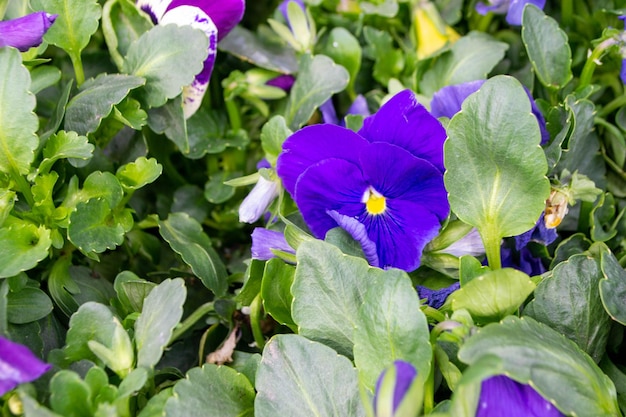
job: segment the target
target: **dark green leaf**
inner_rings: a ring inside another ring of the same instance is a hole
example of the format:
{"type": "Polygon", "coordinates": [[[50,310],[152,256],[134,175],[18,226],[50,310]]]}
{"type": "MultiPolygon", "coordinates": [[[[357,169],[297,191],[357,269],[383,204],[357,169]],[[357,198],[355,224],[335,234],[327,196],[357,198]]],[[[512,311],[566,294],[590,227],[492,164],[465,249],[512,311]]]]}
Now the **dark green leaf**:
{"type": "MultiPolygon", "coordinates": [[[[128,230],[127,226],[129,213],[124,211],[119,214],[112,211],[107,201],[101,197],[93,198],[84,203],[80,203],[76,206],[76,210],[70,215],[70,219],[68,227],[68,237],[71,242],[83,252],[90,252],[101,253],[108,249],[113,249],[123,243],[124,235],[128,230]]],[[[130,219],[132,227],[132,214],[130,219]]]]}
{"type": "Polygon", "coordinates": [[[601,255],[601,269],[603,277],[600,281],[600,295],[605,309],[612,319],[626,326],[626,272],[612,253],[604,251],[601,255]]]}
{"type": "Polygon", "coordinates": [[[52,302],[45,292],[38,288],[27,287],[17,292],[9,292],[7,299],[7,315],[9,322],[16,324],[22,324],[40,320],[52,312],[53,308],[52,302]]]}
{"type": "Polygon", "coordinates": [[[31,76],[32,80],[30,90],[33,94],[37,94],[42,90],[55,84],[61,79],[61,71],[56,67],[49,65],[44,65],[34,68],[31,72],[31,76]]]}
{"type": "Polygon", "coordinates": [[[295,326],[291,314],[291,308],[293,297],[290,290],[294,279],[295,269],[294,267],[285,263],[281,260],[277,258],[273,258],[266,263],[261,289],[261,293],[265,310],[268,313],[278,322],[285,325],[295,326]]]}
{"type": "Polygon", "coordinates": [[[123,58],[127,53],[130,46],[133,42],[137,41],[142,34],[150,29],[153,25],[147,15],[139,10],[131,0],[113,0],[105,2],[102,19],[102,30],[112,59],[120,70],[123,66],[123,58]]]}

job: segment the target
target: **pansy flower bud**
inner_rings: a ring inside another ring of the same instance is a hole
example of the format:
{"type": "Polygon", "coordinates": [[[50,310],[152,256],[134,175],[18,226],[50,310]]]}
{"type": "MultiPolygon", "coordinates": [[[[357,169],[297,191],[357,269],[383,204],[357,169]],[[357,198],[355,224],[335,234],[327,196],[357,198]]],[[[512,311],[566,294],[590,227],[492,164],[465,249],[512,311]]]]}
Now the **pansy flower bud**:
{"type": "Polygon", "coordinates": [[[49,14],[42,11],[14,19],[0,22],[0,47],[10,46],[14,47],[23,52],[42,43],[45,34],[57,18],[57,15],[49,14]]]}
{"type": "Polygon", "coordinates": [[[44,363],[31,352],[27,347],[9,340],[0,335],[0,396],[10,391],[18,385],[36,380],[51,368],[51,365],[44,363]]]}
{"type": "Polygon", "coordinates": [[[423,387],[416,371],[412,364],[401,360],[396,360],[393,364],[383,371],[379,377],[376,386],[373,409],[374,408],[374,417],[414,417],[418,416],[421,409],[422,401],[423,387]]]}

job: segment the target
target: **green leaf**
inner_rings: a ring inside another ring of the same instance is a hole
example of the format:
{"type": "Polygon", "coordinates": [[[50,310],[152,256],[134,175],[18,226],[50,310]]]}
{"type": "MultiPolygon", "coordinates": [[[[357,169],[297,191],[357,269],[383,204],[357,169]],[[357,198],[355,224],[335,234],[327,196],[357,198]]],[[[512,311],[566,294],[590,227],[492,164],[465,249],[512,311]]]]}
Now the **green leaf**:
{"type": "Polygon", "coordinates": [[[112,59],[120,70],[123,66],[123,56],[127,54],[129,47],[145,32],[154,26],[150,20],[146,13],[142,13],[134,3],[129,0],[110,0],[105,3],[102,14],[102,29],[107,46],[112,59]]]}
{"type": "Polygon", "coordinates": [[[52,377],[50,384],[50,389],[51,393],[50,400],[50,404],[53,411],[65,417],[83,417],[92,415],[92,393],[89,387],[80,377],[77,373],[69,370],[61,370],[52,377]]]}
{"type": "Polygon", "coordinates": [[[64,417],[53,412],[45,407],[41,405],[34,399],[29,396],[23,391],[18,391],[23,408],[24,416],[27,417],[64,417]]]}
{"type": "Polygon", "coordinates": [[[3,74],[0,83],[0,172],[23,175],[28,173],[34,157],[34,153],[39,144],[36,134],[38,127],[38,117],[33,113],[36,103],[35,97],[29,90],[31,81],[29,72],[22,64],[20,53],[15,48],[0,48],[0,74],[3,74]]]}
{"type": "Polygon", "coordinates": [[[339,355],[332,349],[319,343],[309,340],[299,335],[277,335],[272,338],[264,348],[262,359],[257,372],[256,381],[257,396],[254,404],[255,416],[262,417],[288,416],[292,417],[329,416],[340,416],[361,417],[365,415],[359,394],[356,370],[347,358],[339,355]]]}
{"type": "Polygon", "coordinates": [[[132,214],[125,210],[119,213],[112,211],[107,201],[103,197],[98,197],[78,204],[75,211],[70,216],[68,230],[68,238],[79,249],[84,252],[90,252],[101,253],[108,249],[113,249],[123,243],[125,233],[130,229],[128,225],[132,226],[132,214]]]}
{"type": "Polygon", "coordinates": [[[287,126],[285,120],[282,116],[278,115],[271,118],[262,128],[260,137],[263,150],[266,158],[271,165],[275,166],[278,157],[282,151],[282,145],[288,136],[293,133],[287,126]]]}
{"type": "Polygon", "coordinates": [[[101,8],[96,0],[32,0],[30,3],[34,11],[44,11],[51,14],[58,14],[57,19],[44,36],[45,41],[64,50],[74,59],[80,59],[80,53],[87,45],[92,35],[97,31],[101,14],[101,8]]]}
{"type": "Polygon", "coordinates": [[[117,297],[121,304],[128,314],[135,312],[141,312],[143,305],[145,299],[152,289],[156,287],[156,284],[140,278],[131,271],[121,271],[116,277],[114,283],[114,287],[117,297]]]}
{"type": "Polygon", "coordinates": [[[590,216],[591,220],[591,225],[590,236],[593,241],[598,242],[605,242],[616,236],[618,232],[615,227],[614,221],[616,209],[615,199],[611,193],[602,193],[595,203],[590,216]]]}
{"type": "Polygon", "coordinates": [[[212,204],[220,204],[229,200],[235,193],[235,188],[224,183],[238,174],[234,173],[224,172],[215,172],[205,184],[203,193],[205,200],[212,204]]]}
{"type": "Polygon", "coordinates": [[[348,30],[342,27],[335,27],[330,32],[323,49],[323,53],[331,58],[336,63],[346,68],[350,76],[349,86],[353,86],[361,66],[362,51],[358,39],[353,36],[348,30]]]}
{"type": "Polygon", "coordinates": [[[542,10],[532,4],[528,4],[524,9],[523,14],[521,35],[530,61],[540,82],[545,86],[552,88],[560,88],[565,86],[572,78],[571,66],[572,60],[567,34],[560,28],[558,22],[544,14],[542,10]]]}
{"type": "Polygon", "coordinates": [[[195,220],[185,213],[170,213],[168,219],[159,222],[159,230],[161,235],[170,245],[175,252],[181,255],[183,261],[189,265],[194,273],[198,276],[205,286],[212,291],[219,297],[224,295],[228,286],[226,268],[213,247],[209,238],[204,232],[201,225],[195,220]]]}
{"type": "Polygon", "coordinates": [[[601,269],[603,277],[600,281],[600,294],[603,306],[612,319],[626,326],[626,272],[617,260],[613,254],[607,251],[603,251],[601,255],[601,269]]]}
{"type": "Polygon", "coordinates": [[[0,228],[0,264],[0,278],[4,278],[16,275],[20,272],[29,270],[33,268],[42,260],[48,256],[49,250],[52,243],[50,230],[42,226],[38,227],[30,223],[15,223],[8,227],[0,228]]]}
{"type": "Polygon", "coordinates": [[[387,85],[391,79],[399,76],[405,64],[403,52],[393,46],[393,38],[390,33],[382,30],[378,30],[368,26],[363,29],[363,34],[368,46],[365,51],[368,56],[375,61],[372,74],[375,79],[382,84],[387,85]]]}
{"type": "Polygon", "coordinates": [[[497,41],[491,36],[481,32],[471,32],[454,43],[449,51],[438,58],[433,67],[426,72],[420,85],[423,94],[431,96],[442,87],[486,78],[491,71],[503,58],[508,47],[506,43],[497,41]]]}
{"type": "Polygon", "coordinates": [[[52,302],[46,293],[39,288],[27,287],[17,292],[9,292],[7,295],[7,317],[9,322],[16,324],[23,324],[39,320],[45,317],[52,312],[53,308],[52,302]]]}
{"type": "MultiPolygon", "coordinates": [[[[180,95],[168,101],[163,105],[157,108],[148,109],[148,117],[147,122],[149,127],[156,133],[163,134],[176,145],[183,154],[187,155],[192,151],[187,130],[187,122],[185,119],[182,106],[182,99],[180,95]]],[[[204,155],[204,151],[200,156],[204,155]]]]}
{"type": "Polygon", "coordinates": [[[186,289],[182,278],[177,278],[173,280],[167,279],[152,290],[144,300],[141,314],[135,323],[135,344],[137,348],[137,366],[148,368],[153,368],[159,361],[175,327],[179,322],[182,316],[184,303],[186,296],[186,289]]]}
{"type": "Polygon", "coordinates": [[[88,341],[95,341],[107,347],[111,347],[113,336],[117,327],[121,327],[120,321],[116,318],[108,307],[102,304],[94,302],[87,302],[81,306],[70,318],[69,325],[64,352],[67,359],[72,362],[87,359],[97,362],[97,358],[88,346],[88,341]]]}
{"type": "Polygon", "coordinates": [[[133,162],[123,165],[117,170],[116,175],[123,187],[131,190],[135,190],[140,188],[155,181],[162,174],[162,166],[153,158],[148,159],[142,155],[133,162]]]}
{"type": "Polygon", "coordinates": [[[367,388],[373,392],[377,380],[381,372],[392,364],[396,360],[402,360],[413,364],[419,375],[428,375],[432,364],[432,348],[429,341],[429,332],[427,320],[420,308],[419,297],[407,274],[403,271],[392,269],[385,272],[385,277],[375,284],[363,283],[368,288],[359,311],[358,321],[354,333],[354,360],[359,372],[359,379],[367,388]]]}
{"type": "Polygon", "coordinates": [[[78,200],[84,202],[94,199],[100,198],[105,200],[111,209],[115,208],[121,202],[124,193],[121,185],[118,179],[111,172],[105,172],[95,171],[86,178],[82,189],[79,193],[78,200]]]}
{"type": "Polygon", "coordinates": [[[510,377],[524,384],[532,383],[533,388],[556,405],[566,415],[606,417],[619,415],[614,384],[596,365],[590,357],[580,350],[576,344],[549,327],[528,317],[522,319],[510,316],[499,323],[493,323],[486,326],[466,341],[459,352],[459,359],[471,365],[488,356],[494,356],[502,360],[503,371],[510,377]]]}
{"type": "Polygon", "coordinates": [[[87,80],[81,85],[79,93],[71,99],[67,106],[64,126],[67,131],[75,131],[80,134],[85,135],[96,131],[100,125],[102,120],[110,114],[114,106],[122,101],[129,93],[133,89],[143,86],[146,82],[144,78],[135,76],[120,74],[106,74],[102,73],[97,78],[87,80]]]}
{"type": "Polygon", "coordinates": [[[165,417],[185,417],[197,415],[200,409],[203,417],[253,417],[255,392],[250,382],[244,375],[229,367],[206,364],[200,368],[193,368],[187,374],[186,378],[179,381],[174,388],[174,395],[167,400],[165,407],[165,417]]]}
{"type": "Polygon", "coordinates": [[[42,153],[44,157],[39,167],[39,173],[47,173],[52,167],[55,162],[60,159],[66,159],[70,158],[75,159],[88,160],[93,156],[94,146],[88,140],[87,136],[80,136],[75,132],[71,132],[59,131],[48,139],[42,153]]]}
{"type": "Polygon", "coordinates": [[[482,323],[499,320],[516,311],[531,293],[535,290],[535,285],[525,273],[511,268],[498,269],[500,270],[489,271],[463,284],[461,288],[453,293],[451,301],[453,310],[467,309],[475,321],[482,323]]]}
{"type": "Polygon", "coordinates": [[[550,185],[546,176],[547,166],[545,155],[539,146],[540,138],[538,123],[530,110],[530,101],[520,83],[510,76],[497,76],[485,82],[482,88],[465,100],[461,111],[448,124],[448,137],[444,146],[446,172],[444,178],[452,211],[463,221],[477,228],[485,244],[489,262],[500,262],[494,258],[493,247],[499,248],[501,238],[520,234],[532,228],[543,211],[550,191],[550,185]]]}
{"type": "Polygon", "coordinates": [[[365,260],[345,255],[336,247],[328,243],[317,240],[302,242],[298,248],[296,272],[291,290],[293,295],[292,310],[292,318],[298,326],[298,334],[331,347],[344,356],[352,357],[354,338],[354,329],[360,319],[359,310],[364,300],[365,293],[370,286],[375,286],[378,281],[387,278],[384,271],[370,267],[365,260]]]}
{"type": "Polygon", "coordinates": [[[146,79],[145,87],[142,92],[142,98],[149,107],[160,107],[169,99],[176,97],[181,93],[184,86],[190,85],[196,75],[201,71],[208,52],[208,38],[203,32],[188,26],[169,25],[155,26],[130,45],[124,66],[124,72],[146,79]]]}
{"type": "Polygon", "coordinates": [[[60,81],[62,76],[61,70],[54,66],[48,65],[43,65],[35,68],[30,72],[31,78],[31,84],[29,90],[34,94],[38,93],[44,89],[52,86],[60,81]]]}
{"type": "Polygon", "coordinates": [[[265,311],[271,315],[275,320],[281,324],[292,326],[295,324],[291,316],[291,307],[293,299],[290,289],[294,279],[295,269],[293,266],[289,265],[277,258],[273,258],[266,263],[261,288],[261,294],[265,311]]]}
{"type": "Polygon", "coordinates": [[[329,57],[322,55],[317,55],[313,57],[309,55],[303,55],[300,62],[300,70],[297,79],[292,88],[285,112],[285,119],[290,129],[295,130],[299,128],[307,122],[318,107],[329,99],[332,95],[341,91],[348,85],[349,75],[345,68],[334,63],[329,57]]]}
{"type": "Polygon", "coordinates": [[[585,254],[578,254],[559,264],[551,271],[551,275],[542,281],[537,287],[534,294],[534,300],[525,308],[524,313],[543,323],[572,340],[597,363],[604,355],[611,325],[610,317],[605,312],[600,296],[599,285],[602,278],[602,273],[600,267],[600,260],[585,254]]]}
{"type": "Polygon", "coordinates": [[[135,130],[141,130],[141,128],[147,124],[148,114],[141,108],[141,104],[136,100],[128,97],[113,108],[114,118],[125,125],[135,130]]]}

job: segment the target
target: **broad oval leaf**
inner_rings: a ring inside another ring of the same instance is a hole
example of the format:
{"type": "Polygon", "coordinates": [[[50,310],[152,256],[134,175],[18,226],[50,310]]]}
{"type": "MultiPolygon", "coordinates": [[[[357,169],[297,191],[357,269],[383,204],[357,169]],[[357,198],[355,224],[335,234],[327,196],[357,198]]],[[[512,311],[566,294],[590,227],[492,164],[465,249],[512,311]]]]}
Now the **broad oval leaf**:
{"type": "Polygon", "coordinates": [[[208,37],[201,31],[188,26],[167,25],[155,26],[130,45],[124,67],[124,72],[147,79],[142,94],[145,103],[150,107],[160,107],[169,99],[176,97],[181,93],[184,86],[190,85],[196,75],[202,70],[204,61],[207,57],[208,37]]]}
{"type": "Polygon", "coordinates": [[[50,230],[42,226],[38,227],[29,223],[15,223],[8,227],[4,228],[0,228],[0,262],[0,278],[11,277],[19,273],[33,268],[42,260],[48,256],[49,250],[52,243],[50,230]]]}
{"type": "Polygon", "coordinates": [[[466,341],[459,352],[459,359],[471,365],[488,356],[500,357],[503,370],[509,377],[526,384],[530,383],[545,398],[555,403],[565,415],[604,417],[620,415],[616,399],[616,392],[613,383],[597,366],[589,356],[579,349],[576,344],[549,327],[540,323],[529,317],[521,318],[510,316],[501,322],[487,325],[466,341]]]}
{"type": "Polygon", "coordinates": [[[21,56],[18,50],[10,47],[0,48],[0,91],[0,172],[23,175],[28,173],[39,143],[36,133],[38,126],[38,119],[33,111],[36,103],[35,96],[29,92],[31,80],[29,72],[22,64],[21,56]]]}
{"type": "Polygon", "coordinates": [[[448,125],[448,137],[444,146],[446,172],[444,178],[452,211],[463,221],[477,228],[484,240],[486,234],[496,241],[503,237],[521,234],[533,227],[543,210],[550,190],[549,182],[546,176],[547,166],[545,155],[539,145],[540,137],[538,122],[532,113],[528,96],[518,81],[508,76],[496,76],[486,82],[480,90],[466,99],[460,112],[455,115],[448,125]]]}
{"type": "Polygon", "coordinates": [[[179,381],[174,388],[174,395],[168,399],[164,408],[166,417],[185,417],[197,415],[200,409],[203,417],[253,417],[255,393],[254,388],[246,376],[227,366],[218,366],[211,364],[206,364],[201,368],[193,368],[187,374],[186,378],[179,381]]]}
{"type": "Polygon", "coordinates": [[[52,302],[46,293],[38,288],[30,287],[26,287],[17,292],[9,292],[7,295],[7,317],[9,322],[16,324],[23,324],[36,321],[42,319],[52,312],[53,308],[52,302]]]}
{"type": "Polygon", "coordinates": [[[284,325],[293,326],[294,322],[291,316],[291,309],[293,298],[291,291],[291,287],[293,283],[295,271],[294,267],[277,258],[273,258],[266,263],[261,286],[261,294],[265,311],[271,315],[277,322],[284,325]]]}
{"type": "Polygon", "coordinates": [[[170,245],[175,252],[181,255],[183,261],[189,265],[194,273],[198,276],[205,286],[219,296],[224,296],[228,286],[226,268],[213,247],[209,238],[204,232],[200,223],[185,213],[171,213],[167,219],[159,222],[159,230],[161,235],[170,245]]]}
{"type": "Polygon", "coordinates": [[[256,417],[274,417],[279,416],[302,417],[318,416],[322,417],[341,416],[361,417],[365,415],[359,394],[356,371],[352,364],[346,357],[338,355],[334,350],[324,345],[307,339],[299,335],[275,335],[265,346],[256,377],[256,388],[258,393],[254,405],[256,417]]]}
{"type": "Polygon", "coordinates": [[[626,326],[626,272],[616,259],[614,255],[609,252],[603,252],[601,256],[601,267],[603,278],[600,282],[600,296],[605,309],[612,319],[626,326]]]}
{"type": "Polygon", "coordinates": [[[144,78],[130,75],[120,74],[100,74],[97,78],[88,80],[81,85],[79,93],[71,99],[67,106],[66,110],[64,128],[69,131],[74,131],[82,135],[85,135],[96,131],[100,125],[101,121],[111,113],[113,106],[119,103],[128,95],[131,90],[139,87],[145,84],[146,80],[144,78]]]}
{"type": "Polygon", "coordinates": [[[135,323],[135,343],[137,350],[137,365],[148,368],[154,367],[159,361],[175,327],[179,322],[183,313],[183,306],[186,296],[186,289],[181,278],[165,280],[152,290],[144,300],[141,314],[135,323]]]}
{"type": "Polygon", "coordinates": [[[66,358],[71,361],[78,361],[82,359],[87,359],[97,362],[97,357],[91,350],[88,345],[88,341],[92,340],[110,348],[116,328],[122,327],[119,321],[107,306],[94,302],[87,302],[79,307],[79,309],[71,316],[64,351],[66,358]]]}
{"type": "Polygon", "coordinates": [[[558,22],[543,13],[541,9],[530,3],[524,7],[521,35],[530,61],[540,82],[545,86],[552,88],[559,88],[565,86],[572,77],[571,65],[572,59],[567,35],[559,26],[558,22]]]}
{"type": "Polygon", "coordinates": [[[322,55],[317,55],[313,57],[309,55],[303,55],[300,62],[300,69],[297,79],[292,88],[285,112],[285,118],[290,129],[295,130],[299,128],[308,121],[318,107],[328,100],[332,95],[341,91],[348,85],[350,77],[346,69],[336,64],[329,57],[322,55]]]}
{"type": "Polygon", "coordinates": [[[420,307],[419,297],[407,274],[403,271],[393,269],[386,271],[385,276],[374,285],[365,284],[368,288],[359,311],[358,320],[354,333],[354,359],[360,374],[360,381],[373,392],[377,379],[382,371],[391,365],[396,360],[402,360],[411,363],[417,370],[419,375],[428,375],[432,364],[432,348],[429,341],[430,335],[426,318],[420,307]]]}

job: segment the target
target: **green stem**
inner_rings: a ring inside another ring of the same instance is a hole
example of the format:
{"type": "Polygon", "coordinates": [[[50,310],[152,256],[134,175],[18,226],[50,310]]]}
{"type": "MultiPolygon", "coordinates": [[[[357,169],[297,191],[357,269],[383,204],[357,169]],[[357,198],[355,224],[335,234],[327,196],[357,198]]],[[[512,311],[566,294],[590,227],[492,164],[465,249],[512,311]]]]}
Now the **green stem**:
{"type": "Polygon", "coordinates": [[[487,256],[488,264],[491,270],[496,270],[501,269],[501,242],[502,238],[496,233],[489,231],[480,230],[480,234],[485,248],[485,252],[487,256]]]}
{"type": "Polygon", "coordinates": [[[433,346],[433,362],[429,372],[428,377],[424,385],[424,401],[423,414],[426,415],[430,414],[434,407],[434,371],[435,367],[434,352],[434,344],[433,346]]]}
{"type": "Polygon", "coordinates": [[[238,107],[233,98],[232,100],[225,100],[226,107],[230,122],[232,130],[236,132],[240,129],[242,125],[241,118],[238,107]]]}
{"type": "Polygon", "coordinates": [[[572,25],[574,12],[574,7],[573,0],[562,0],[561,5],[561,20],[564,27],[569,27],[572,25]]]}
{"type": "Polygon", "coordinates": [[[250,323],[253,335],[258,348],[262,350],[265,344],[265,341],[261,327],[262,304],[261,294],[259,292],[252,302],[250,306],[250,323]]]}
{"type": "Polygon", "coordinates": [[[485,15],[480,17],[478,21],[476,26],[476,30],[483,32],[488,32],[489,27],[493,21],[494,13],[489,12],[485,15]]]}
{"type": "Polygon", "coordinates": [[[590,214],[593,208],[593,203],[584,201],[582,201],[579,215],[578,226],[578,231],[584,233],[589,230],[590,226],[590,214]]]}
{"type": "Polygon", "coordinates": [[[81,58],[80,53],[71,53],[70,56],[75,73],[77,85],[78,86],[80,87],[85,80],[85,78],[83,66],[81,58]]]}
{"type": "Polygon", "coordinates": [[[199,307],[186,318],[183,322],[179,323],[174,330],[170,339],[169,343],[170,345],[184,334],[188,330],[207,314],[210,312],[214,311],[214,302],[207,302],[199,307]]]}
{"type": "Polygon", "coordinates": [[[611,38],[604,41],[597,45],[587,59],[584,66],[579,79],[579,84],[576,91],[580,91],[586,87],[591,84],[592,77],[598,62],[604,53],[609,47],[614,45],[616,41],[611,38]]]}
{"type": "Polygon", "coordinates": [[[602,109],[598,111],[597,116],[601,118],[604,118],[610,114],[615,110],[620,108],[626,105],[626,94],[621,95],[615,98],[610,102],[605,105],[602,109]]]}
{"type": "Polygon", "coordinates": [[[30,185],[27,180],[23,176],[16,172],[12,170],[12,178],[16,185],[17,189],[24,197],[31,208],[35,206],[34,198],[31,189],[30,185]]]}

